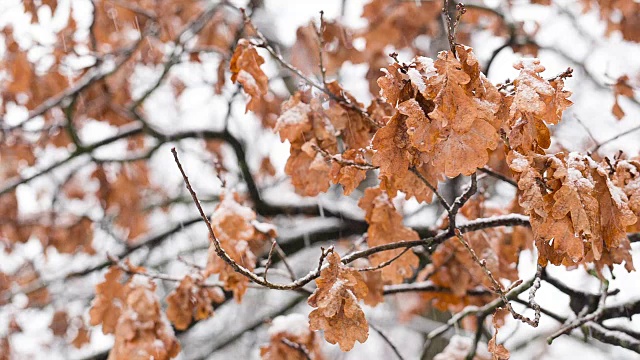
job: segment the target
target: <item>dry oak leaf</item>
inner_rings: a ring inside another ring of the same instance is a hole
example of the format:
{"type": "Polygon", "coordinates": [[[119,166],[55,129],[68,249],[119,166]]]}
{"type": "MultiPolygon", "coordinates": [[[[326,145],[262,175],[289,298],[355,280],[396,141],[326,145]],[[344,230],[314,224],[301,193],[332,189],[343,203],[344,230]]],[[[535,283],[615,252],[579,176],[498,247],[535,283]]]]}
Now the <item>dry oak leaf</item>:
{"type": "Polygon", "coordinates": [[[289,158],[285,166],[285,173],[291,177],[291,182],[298,194],[306,196],[315,196],[328,190],[330,186],[330,176],[331,166],[322,154],[315,149],[316,141],[312,140],[301,144],[292,144],[289,158]]]}
{"type": "Polygon", "coordinates": [[[510,105],[508,118],[504,125],[511,148],[525,154],[530,152],[541,153],[550,146],[550,134],[546,124],[556,124],[561,120],[562,114],[572,103],[568,98],[572,93],[562,89],[564,82],[560,79],[549,82],[540,76],[545,69],[537,58],[526,58],[513,65],[520,73],[513,83],[515,93],[506,97],[505,102],[510,105]]]}
{"type": "Polygon", "coordinates": [[[624,75],[619,77],[614,85],[614,104],[612,108],[612,112],[617,119],[620,120],[624,117],[625,114],[619,104],[619,97],[624,96],[633,99],[634,97],[633,87],[628,83],[629,79],[628,75],[624,75]]]}
{"type": "Polygon", "coordinates": [[[489,103],[483,103],[467,90],[467,86],[472,80],[470,75],[466,73],[460,61],[450,52],[440,52],[434,66],[437,71],[437,76],[430,80],[440,88],[434,100],[435,107],[429,114],[429,118],[436,121],[436,125],[440,128],[444,128],[448,126],[454,131],[460,133],[468,131],[477,118],[486,119],[488,113],[497,111],[497,105],[489,103]]]}
{"type": "Polygon", "coordinates": [[[395,50],[412,46],[412,40],[421,35],[434,36],[440,31],[437,22],[441,13],[441,5],[434,2],[396,2],[392,0],[375,0],[366,4],[363,8],[362,17],[368,20],[369,26],[360,34],[366,41],[366,53],[376,53],[382,51],[390,44],[395,50]]]}
{"type": "Polygon", "coordinates": [[[469,47],[457,46],[461,61],[450,52],[441,52],[434,64],[438,75],[425,78],[431,84],[422,92],[428,100],[433,95],[431,86],[437,89],[437,94],[433,100],[435,107],[428,115],[429,123],[422,122],[423,126],[437,128],[426,130],[419,130],[420,125],[416,123],[416,133],[431,134],[426,138],[414,138],[414,143],[429,143],[437,139],[432,155],[432,162],[437,171],[449,177],[454,177],[460,174],[469,175],[479,167],[485,166],[489,159],[488,151],[497,148],[499,138],[497,130],[501,127],[496,116],[500,108],[501,98],[496,88],[480,72],[478,62],[469,47]],[[433,132],[440,132],[436,137],[433,132]]]}
{"type": "Polygon", "coordinates": [[[352,349],[356,341],[363,343],[368,339],[368,323],[361,308],[358,304],[359,300],[363,299],[367,296],[368,288],[362,276],[357,270],[348,268],[341,263],[340,255],[332,251],[326,258],[329,266],[322,270],[320,276],[316,281],[317,288],[308,300],[308,304],[315,308],[309,315],[309,322],[311,330],[323,330],[326,341],[332,344],[338,343],[342,351],[348,351],[352,349]]]}
{"type": "Polygon", "coordinates": [[[90,333],[89,329],[87,329],[83,321],[81,326],[77,328],[77,332],[71,343],[75,348],[82,348],[85,344],[89,344],[90,342],[90,333]]]}
{"type": "MultiPolygon", "coordinates": [[[[362,54],[352,45],[352,37],[348,29],[337,22],[325,19],[323,23],[322,40],[325,42],[322,51],[324,69],[327,75],[335,75],[342,65],[347,60],[354,64],[362,62],[362,54]]],[[[316,24],[312,22],[304,26],[300,26],[296,31],[296,41],[291,48],[291,64],[304,73],[312,75],[319,74],[320,52],[319,41],[316,24]]]]}
{"type": "Polygon", "coordinates": [[[499,307],[494,314],[493,319],[493,325],[495,329],[494,335],[493,335],[488,344],[488,350],[492,355],[492,360],[510,360],[510,353],[503,344],[497,344],[497,340],[498,330],[500,326],[497,319],[504,317],[507,311],[499,307]],[[503,313],[499,315],[498,313],[503,313]]]}
{"type": "Polygon", "coordinates": [[[49,327],[52,331],[53,335],[59,337],[64,337],[67,332],[69,325],[69,318],[66,312],[62,310],[59,310],[54,313],[49,327]]]}
{"type": "MultiPolygon", "coordinates": [[[[331,98],[328,105],[330,107],[324,112],[330,119],[336,134],[341,135],[347,149],[355,149],[364,148],[369,145],[375,129],[371,123],[372,119],[366,118],[364,114],[343,104],[331,98]]],[[[327,89],[339,99],[343,99],[350,104],[362,109],[363,105],[359,103],[353,96],[341,88],[336,80],[326,84],[327,89]]]]}
{"type": "Polygon", "coordinates": [[[271,324],[268,330],[268,334],[270,338],[269,344],[260,347],[261,360],[322,360],[323,358],[319,342],[316,333],[310,330],[307,317],[301,314],[294,313],[292,314],[278,316],[272,320],[271,324]]]}
{"type": "Polygon", "coordinates": [[[372,142],[372,147],[376,151],[372,157],[373,165],[380,167],[379,177],[381,182],[381,188],[385,190],[390,197],[394,197],[398,191],[404,192],[407,199],[413,196],[420,202],[431,202],[433,195],[433,191],[415,174],[410,171],[410,167],[413,163],[417,171],[432,185],[436,186],[440,178],[430,163],[421,158],[421,154],[411,147],[409,136],[407,132],[406,116],[398,113],[388,120],[386,125],[377,131],[372,142]]]}
{"type": "Polygon", "coordinates": [[[111,266],[105,275],[105,280],[96,286],[96,296],[92,302],[92,306],[89,312],[90,316],[90,325],[94,326],[102,324],[102,332],[106,334],[114,333],[116,325],[121,314],[124,300],[124,294],[125,286],[119,282],[124,272],[116,266],[111,266]]]}
{"type": "Polygon", "coordinates": [[[452,130],[442,133],[446,140],[438,143],[435,148],[434,153],[433,165],[438,172],[452,178],[458,176],[459,174],[470,175],[475,172],[477,168],[483,167],[489,161],[489,150],[495,149],[498,144],[499,137],[495,129],[488,122],[478,119],[472,125],[470,130],[462,134],[457,133],[452,130]]]}
{"type": "Polygon", "coordinates": [[[155,293],[155,284],[149,279],[140,275],[134,275],[125,287],[121,315],[117,322],[114,333],[115,337],[114,346],[110,352],[108,360],[146,360],[151,359],[166,360],[176,357],[180,350],[180,346],[169,323],[161,312],[159,301],[155,293]]]}
{"type": "Polygon", "coordinates": [[[640,217],[640,161],[636,160],[619,160],[615,162],[616,171],[612,180],[614,181],[615,185],[621,188],[627,196],[629,201],[628,203],[630,208],[636,216],[640,217]]]}
{"type": "Polygon", "coordinates": [[[311,108],[309,104],[303,102],[301,98],[303,94],[297,93],[282,104],[282,108],[281,115],[278,117],[274,131],[279,134],[282,142],[287,140],[291,143],[293,143],[303,139],[303,134],[308,131],[312,130],[313,126],[308,114],[311,112],[311,108]]]}
{"type": "MultiPolygon", "coordinates": [[[[250,208],[238,203],[234,197],[234,193],[228,192],[221,195],[221,199],[212,216],[211,221],[214,233],[222,248],[233,261],[250,270],[254,270],[257,260],[255,253],[263,248],[268,238],[273,238],[277,235],[275,229],[272,225],[257,221],[255,212],[250,208]]],[[[215,249],[212,243],[209,250],[206,274],[214,273],[219,275],[220,279],[224,284],[225,290],[233,291],[235,300],[240,302],[249,285],[249,279],[238,273],[228,264],[216,254],[215,249]]]]}
{"type": "Polygon", "coordinates": [[[400,100],[402,90],[407,81],[405,76],[400,71],[401,68],[399,64],[394,63],[385,68],[380,69],[385,74],[377,79],[377,83],[380,88],[380,95],[386,99],[387,103],[395,107],[400,100]]]}
{"type": "Polygon", "coordinates": [[[364,271],[363,269],[371,268],[372,266],[370,261],[366,258],[360,258],[353,262],[353,267],[360,270],[360,272],[368,288],[368,292],[366,297],[363,300],[365,304],[374,307],[384,302],[384,281],[382,277],[382,273],[381,269],[364,271]]]}
{"type": "Polygon", "coordinates": [[[298,92],[282,105],[282,113],[278,119],[275,129],[280,135],[282,141],[287,140],[291,143],[290,155],[285,166],[285,173],[290,176],[292,184],[298,194],[305,196],[314,196],[327,190],[330,185],[329,172],[331,168],[328,160],[323,156],[327,153],[334,155],[337,151],[337,132],[326,115],[319,100],[315,98],[310,98],[310,93],[298,92]],[[322,154],[317,148],[323,149],[322,154]]]}
{"type": "Polygon", "coordinates": [[[194,318],[197,321],[212,317],[214,312],[213,303],[220,303],[225,299],[223,291],[217,287],[206,287],[204,283],[204,278],[200,273],[193,276],[189,275],[185,276],[176,289],[169,294],[166,299],[168,306],[166,310],[167,317],[174,325],[177,330],[186,330],[194,318]]]}
{"type": "MultiPolygon", "coordinates": [[[[379,188],[367,188],[363,196],[358,204],[365,212],[365,219],[369,225],[367,233],[367,244],[371,247],[402,241],[418,240],[420,238],[417,232],[403,225],[403,221],[402,217],[396,210],[388,195],[379,188]]],[[[382,268],[382,276],[384,281],[396,284],[401,283],[406,279],[413,276],[414,270],[418,266],[419,260],[417,256],[411,251],[407,251],[402,255],[390,264],[382,268]]],[[[391,260],[404,251],[404,249],[395,249],[388,251],[382,252],[372,255],[370,258],[372,265],[376,266],[391,260]]]]}
{"type": "Polygon", "coordinates": [[[331,181],[335,184],[341,184],[344,188],[344,194],[347,195],[351,194],[366,177],[366,167],[368,163],[366,159],[369,155],[370,151],[363,149],[350,149],[341,154],[335,155],[332,160],[330,173],[331,181]]]}
{"type": "Polygon", "coordinates": [[[246,111],[258,109],[262,97],[266,95],[268,91],[268,78],[260,67],[264,63],[264,59],[259,55],[255,47],[247,39],[240,39],[238,42],[232,57],[230,61],[231,79],[233,83],[239,82],[243,87],[244,91],[249,95],[250,99],[246,107],[246,111]]]}

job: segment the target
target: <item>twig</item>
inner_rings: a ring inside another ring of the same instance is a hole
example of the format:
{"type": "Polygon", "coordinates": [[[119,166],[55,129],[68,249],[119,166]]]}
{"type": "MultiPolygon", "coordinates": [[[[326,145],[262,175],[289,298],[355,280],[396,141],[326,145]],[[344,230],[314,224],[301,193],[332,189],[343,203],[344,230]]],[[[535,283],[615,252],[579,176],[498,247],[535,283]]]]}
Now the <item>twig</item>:
{"type": "Polygon", "coordinates": [[[410,250],[410,248],[405,248],[405,249],[392,258],[386,261],[375,266],[363,268],[361,268],[355,269],[358,271],[365,272],[378,270],[387,266],[394,262],[396,260],[410,250]]]}
{"type": "Polygon", "coordinates": [[[397,348],[385,334],[376,326],[371,323],[369,323],[370,328],[371,328],[380,335],[380,336],[383,340],[392,350],[399,360],[404,360],[403,356],[400,353],[397,348]]]}
{"type": "Polygon", "coordinates": [[[295,281],[296,278],[295,273],[292,268],[288,262],[286,253],[283,250],[280,246],[276,241],[274,241],[276,245],[275,244],[276,251],[278,254],[289,274],[291,281],[295,281]]]}
{"type": "MultiPolygon", "coordinates": [[[[111,255],[107,254],[109,261],[115,266],[126,273],[132,275],[138,275],[147,277],[153,279],[175,282],[182,282],[183,278],[172,277],[168,275],[164,274],[156,273],[150,273],[146,271],[142,271],[131,268],[125,261],[124,263],[117,258],[111,255]]],[[[223,287],[224,284],[217,282],[212,283],[204,283],[198,286],[203,287],[223,287]]]]}
{"type": "Polygon", "coordinates": [[[598,144],[588,150],[589,153],[593,153],[597,151],[603,146],[616,140],[622,137],[632,133],[636,131],[640,130],[640,125],[638,125],[621,133],[598,144]]]}
{"type": "Polygon", "coordinates": [[[380,167],[369,163],[363,162],[365,163],[358,163],[350,160],[346,160],[342,159],[340,155],[333,155],[324,149],[315,144],[311,144],[311,147],[322,155],[325,159],[336,163],[342,166],[348,166],[356,168],[360,170],[372,170],[377,169],[380,167]]]}
{"type": "Polygon", "coordinates": [[[273,253],[275,249],[277,244],[275,240],[272,240],[272,244],[270,249],[266,263],[265,268],[263,275],[264,280],[267,281],[267,274],[269,269],[272,264],[272,259],[273,253]]]}
{"type": "Polygon", "coordinates": [[[478,172],[479,171],[509,184],[515,187],[517,187],[517,183],[516,181],[496,172],[487,166],[486,166],[482,168],[478,168],[478,172]]]}
{"type": "Polygon", "coordinates": [[[417,176],[435,195],[447,212],[449,212],[451,207],[441,194],[437,191],[437,188],[433,185],[414,167],[410,167],[409,170],[417,176]]]}
{"type": "Polygon", "coordinates": [[[319,66],[321,74],[322,85],[326,88],[327,81],[326,80],[326,70],[324,66],[323,53],[324,48],[325,44],[324,39],[325,24],[324,17],[324,11],[320,10],[320,24],[319,28],[315,28],[319,47],[319,66]]]}
{"type": "MultiPolygon", "coordinates": [[[[588,315],[579,316],[579,317],[565,326],[564,326],[547,338],[547,343],[550,344],[557,338],[562,335],[566,334],[588,322],[595,321],[603,314],[605,302],[607,298],[609,282],[603,278],[601,286],[601,294],[599,302],[596,310],[588,315]]],[[[588,311],[589,310],[588,306],[585,306],[584,310],[588,311]]]]}
{"type": "MultiPolygon", "coordinates": [[[[500,297],[506,307],[515,319],[517,319],[534,327],[537,327],[539,323],[540,315],[539,311],[537,311],[533,320],[532,320],[527,317],[516,312],[511,305],[502,286],[493,275],[486,265],[486,261],[479,259],[475,252],[468,243],[462,236],[459,231],[456,231],[456,236],[470,254],[475,262],[478,264],[494,286],[494,290],[500,297]]],[[[539,287],[539,278],[537,273],[532,284],[535,290],[536,283],[539,287]]],[[[530,300],[535,295],[535,291],[530,293],[530,300]]]]}
{"type": "Polygon", "coordinates": [[[481,307],[472,306],[468,306],[464,309],[451,317],[446,323],[427,334],[425,345],[423,349],[424,354],[428,349],[433,339],[442,335],[464,318],[471,315],[487,315],[494,312],[498,307],[505,306],[509,300],[517,299],[517,296],[529,289],[534,283],[535,279],[531,279],[514,289],[504,296],[507,300],[506,304],[502,296],[481,307]]]}

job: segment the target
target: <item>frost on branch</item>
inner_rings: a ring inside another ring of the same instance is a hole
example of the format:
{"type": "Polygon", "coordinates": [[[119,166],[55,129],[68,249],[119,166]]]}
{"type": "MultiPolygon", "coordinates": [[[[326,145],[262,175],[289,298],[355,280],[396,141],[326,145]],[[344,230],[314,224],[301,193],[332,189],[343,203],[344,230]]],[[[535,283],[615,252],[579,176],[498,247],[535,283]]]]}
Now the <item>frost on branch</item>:
{"type": "Polygon", "coordinates": [[[309,305],[315,308],[309,315],[309,322],[311,330],[324,330],[324,336],[327,342],[334,344],[338,343],[342,351],[348,351],[352,349],[356,341],[363,343],[368,339],[368,323],[358,302],[367,296],[368,288],[361,274],[356,270],[348,268],[341,263],[339,254],[331,251],[327,257],[329,266],[321,271],[320,277],[316,280],[317,288],[308,300],[309,305]]]}
{"type": "Polygon", "coordinates": [[[260,67],[264,63],[264,59],[260,56],[254,46],[247,39],[241,39],[237,45],[230,61],[230,69],[232,74],[231,79],[234,83],[238,82],[242,85],[244,90],[250,97],[246,107],[246,111],[255,111],[260,107],[260,103],[268,91],[268,78],[260,67]]]}
{"type": "MultiPolygon", "coordinates": [[[[420,238],[417,232],[403,225],[402,216],[397,212],[388,195],[380,190],[380,188],[368,188],[358,204],[361,208],[365,210],[365,219],[369,225],[367,233],[367,240],[369,247],[373,247],[381,245],[403,241],[417,240],[420,238]]],[[[397,284],[412,276],[419,263],[418,257],[412,251],[408,251],[388,265],[382,268],[382,277],[385,282],[397,284]]],[[[380,252],[373,255],[370,258],[371,263],[376,266],[393,259],[405,250],[401,248],[388,251],[380,252]]]]}
{"type": "Polygon", "coordinates": [[[166,299],[168,305],[166,311],[168,319],[173,323],[176,329],[185,331],[192,322],[192,319],[196,321],[206,319],[213,316],[213,303],[222,303],[225,299],[224,294],[220,288],[216,287],[208,287],[204,286],[204,278],[200,273],[194,276],[188,275],[184,277],[176,289],[169,294],[166,299]]]}
{"type": "Polygon", "coordinates": [[[629,271],[634,269],[630,252],[630,244],[626,235],[628,227],[636,223],[637,215],[632,212],[625,189],[633,196],[633,185],[625,184],[623,169],[626,163],[619,162],[620,176],[616,177],[614,172],[605,161],[598,163],[590,157],[576,153],[548,155],[531,155],[525,156],[512,150],[508,158],[512,170],[519,174],[519,202],[529,215],[536,245],[539,251],[539,263],[544,266],[548,261],[556,265],[562,264],[570,266],[593,261],[599,269],[608,266],[625,263],[625,268],[629,271]]]}
{"type": "MultiPolygon", "coordinates": [[[[216,208],[212,216],[211,221],[214,233],[222,248],[235,262],[252,271],[255,269],[257,259],[255,253],[263,247],[268,239],[276,237],[276,231],[274,227],[257,221],[255,212],[251,209],[238,203],[234,197],[235,193],[227,192],[221,196],[221,201],[216,208]]],[[[213,243],[209,249],[206,274],[218,274],[220,279],[224,284],[224,289],[233,292],[236,301],[240,303],[249,283],[249,279],[237,272],[227,263],[216,254],[213,243]]]]}
{"type": "Polygon", "coordinates": [[[274,318],[268,331],[270,339],[269,344],[260,347],[260,355],[263,360],[322,360],[323,358],[317,335],[309,329],[309,324],[306,316],[296,313],[278,316],[274,318]]]}

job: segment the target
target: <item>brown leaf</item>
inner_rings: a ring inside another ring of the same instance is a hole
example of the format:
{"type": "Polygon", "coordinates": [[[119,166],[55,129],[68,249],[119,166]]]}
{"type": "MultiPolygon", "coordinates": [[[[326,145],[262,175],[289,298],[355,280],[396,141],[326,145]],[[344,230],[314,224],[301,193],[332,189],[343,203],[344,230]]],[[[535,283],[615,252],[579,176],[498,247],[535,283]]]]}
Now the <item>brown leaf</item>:
{"type": "Polygon", "coordinates": [[[572,94],[563,89],[563,81],[559,79],[549,82],[541,77],[540,73],[545,70],[538,59],[524,59],[513,66],[521,72],[514,81],[515,95],[506,97],[505,102],[510,103],[509,118],[505,124],[507,134],[511,148],[525,155],[530,152],[541,153],[550,146],[550,134],[546,124],[556,124],[560,121],[563,111],[573,103],[567,99],[572,94]]]}
{"type": "MultiPolygon", "coordinates": [[[[402,221],[402,217],[396,210],[387,194],[383,192],[378,188],[367,188],[363,197],[358,204],[365,212],[365,219],[369,225],[367,243],[371,247],[402,241],[416,240],[420,238],[417,232],[403,225],[402,221]]],[[[407,251],[389,265],[382,268],[382,276],[384,280],[395,284],[404,282],[404,280],[413,276],[414,270],[418,265],[419,259],[411,251],[407,251]]],[[[401,248],[374,254],[370,258],[371,263],[376,266],[392,259],[402,253],[404,249],[401,248]]]]}
{"type": "Polygon", "coordinates": [[[336,161],[332,161],[330,175],[333,183],[343,185],[345,195],[351,194],[366,177],[366,171],[356,166],[344,163],[345,160],[355,164],[367,164],[365,159],[366,151],[362,150],[350,149],[341,154],[333,156],[338,160],[336,161]]]}
{"type": "Polygon", "coordinates": [[[75,348],[81,348],[85,345],[90,343],[90,332],[85,326],[82,322],[82,326],[77,329],[77,333],[71,343],[75,348]]]}
{"type": "Polygon", "coordinates": [[[119,282],[123,274],[122,270],[115,266],[111,266],[105,275],[105,280],[96,286],[96,296],[93,301],[90,311],[90,323],[93,327],[102,323],[102,333],[109,334],[114,332],[122,311],[121,305],[124,300],[124,292],[125,286],[119,282]]]}
{"type": "MultiPolygon", "coordinates": [[[[233,193],[226,193],[221,196],[221,201],[216,208],[210,220],[216,237],[225,251],[234,261],[250,270],[254,270],[257,260],[255,253],[263,247],[266,239],[277,237],[275,228],[269,224],[257,222],[255,212],[249,208],[238,203],[235,199],[233,193]]],[[[247,289],[249,281],[246,277],[234,271],[232,267],[215,254],[213,243],[209,250],[206,274],[217,273],[224,284],[225,290],[233,291],[235,300],[240,302],[247,289]]],[[[216,294],[208,294],[213,296],[216,294]]]]}
{"type": "Polygon", "coordinates": [[[361,274],[356,270],[345,267],[340,260],[340,256],[332,251],[326,258],[329,264],[327,268],[323,269],[318,279],[316,279],[317,288],[308,300],[309,305],[315,308],[309,315],[310,328],[315,331],[323,329],[326,341],[332,344],[338,343],[342,351],[348,351],[352,349],[356,341],[363,343],[368,339],[368,324],[363,312],[357,302],[367,296],[368,289],[361,274]]]}
{"type": "Polygon", "coordinates": [[[160,311],[160,305],[155,294],[155,284],[148,279],[135,274],[124,289],[121,306],[122,312],[114,330],[115,340],[114,345],[108,357],[115,360],[126,359],[138,360],[149,359],[167,360],[176,357],[180,350],[180,345],[175,337],[173,330],[160,311]]]}
{"type": "Polygon", "coordinates": [[[504,312],[504,309],[499,308],[496,312],[493,317],[493,325],[495,329],[494,335],[489,341],[488,346],[488,350],[492,355],[492,360],[510,360],[510,352],[506,349],[504,345],[500,344],[497,344],[497,338],[499,326],[496,314],[501,311],[504,312]]]}
{"type": "MultiPolygon", "coordinates": [[[[585,262],[595,262],[598,268],[624,262],[628,270],[633,269],[626,229],[637,221],[625,192],[624,170],[615,176],[615,169],[610,169],[605,162],[597,163],[590,157],[576,153],[548,155],[531,155],[526,157],[512,151],[508,157],[512,170],[521,174],[518,182],[520,203],[529,215],[541,265],[545,265],[548,261],[554,264],[574,265],[585,262]]],[[[626,164],[621,162],[623,169],[626,164]]]]}
{"type": "Polygon", "coordinates": [[[254,46],[246,39],[241,39],[237,45],[230,61],[230,68],[232,75],[230,80],[234,83],[239,82],[243,87],[244,91],[249,95],[250,99],[246,107],[246,111],[253,110],[257,108],[261,98],[267,94],[268,90],[268,79],[263,71],[260,67],[264,63],[264,59],[260,56],[254,46]]]}
{"type": "Polygon", "coordinates": [[[60,337],[64,337],[66,335],[69,324],[69,319],[68,315],[65,311],[59,310],[54,313],[49,327],[52,331],[54,336],[60,337]]]}
{"type": "Polygon", "coordinates": [[[614,106],[613,104],[612,112],[617,119],[620,120],[624,117],[625,113],[619,104],[619,97],[624,96],[633,99],[634,95],[633,87],[628,83],[629,79],[628,75],[624,75],[619,77],[614,85],[614,106]]]}
{"type": "Polygon", "coordinates": [[[219,288],[209,287],[203,287],[204,284],[202,275],[198,274],[194,277],[189,275],[185,276],[176,289],[169,294],[166,299],[168,306],[166,312],[168,318],[174,325],[177,330],[186,330],[193,320],[202,320],[213,316],[213,303],[220,303],[225,299],[224,294],[219,288]]]}

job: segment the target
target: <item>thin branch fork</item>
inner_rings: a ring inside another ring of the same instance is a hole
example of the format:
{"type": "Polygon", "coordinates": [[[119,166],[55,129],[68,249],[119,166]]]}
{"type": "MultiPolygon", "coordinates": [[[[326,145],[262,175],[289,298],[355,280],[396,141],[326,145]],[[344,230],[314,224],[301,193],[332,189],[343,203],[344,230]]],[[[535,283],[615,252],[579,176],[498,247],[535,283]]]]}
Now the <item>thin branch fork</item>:
{"type": "MultiPolygon", "coordinates": [[[[589,322],[599,319],[603,312],[605,307],[605,303],[608,295],[608,290],[609,282],[603,278],[601,285],[601,294],[599,302],[596,310],[590,314],[581,316],[576,319],[568,324],[567,324],[547,338],[547,343],[550,344],[557,338],[562,335],[566,334],[579,327],[589,322]]],[[[589,311],[588,307],[585,307],[584,310],[589,311]]]]}
{"type": "MultiPolygon", "coordinates": [[[[511,305],[501,284],[493,275],[486,265],[486,261],[479,259],[475,252],[458,231],[456,231],[456,236],[470,254],[475,262],[478,264],[494,286],[494,292],[498,294],[504,305],[516,320],[517,319],[534,327],[538,326],[540,318],[540,313],[539,309],[536,309],[535,316],[533,320],[523,315],[516,312],[511,305]]],[[[539,267],[538,273],[536,275],[532,284],[536,290],[535,284],[539,287],[541,267],[539,267]]],[[[530,295],[530,302],[533,301],[534,295],[530,295]]]]}
{"type": "Polygon", "coordinates": [[[506,294],[505,294],[504,298],[500,297],[481,307],[472,306],[468,306],[464,309],[451,317],[446,323],[427,334],[425,348],[428,348],[432,340],[440,336],[456,325],[460,321],[470,315],[485,316],[494,312],[500,307],[506,306],[505,299],[508,301],[516,299],[521,294],[532,287],[535,281],[535,277],[520,285],[506,294]]]}

